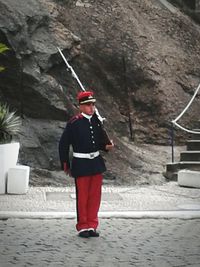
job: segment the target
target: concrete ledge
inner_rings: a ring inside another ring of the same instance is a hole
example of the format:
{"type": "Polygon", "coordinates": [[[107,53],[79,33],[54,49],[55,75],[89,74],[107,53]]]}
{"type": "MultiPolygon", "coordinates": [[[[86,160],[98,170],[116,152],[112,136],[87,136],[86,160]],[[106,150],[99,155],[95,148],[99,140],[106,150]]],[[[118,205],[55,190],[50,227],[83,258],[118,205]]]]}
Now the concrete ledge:
{"type": "Polygon", "coordinates": [[[191,187],[200,188],[200,171],[183,170],[180,170],[178,173],[178,183],[180,186],[184,186],[191,187]]]}
{"type": "MultiPolygon", "coordinates": [[[[200,210],[175,210],[171,211],[170,210],[166,211],[126,211],[104,212],[99,212],[99,217],[102,218],[114,218],[135,219],[170,219],[174,218],[183,219],[196,219],[200,218],[200,210]]],[[[74,212],[28,212],[0,211],[0,219],[18,218],[19,219],[75,219],[76,217],[76,213],[74,212]]]]}

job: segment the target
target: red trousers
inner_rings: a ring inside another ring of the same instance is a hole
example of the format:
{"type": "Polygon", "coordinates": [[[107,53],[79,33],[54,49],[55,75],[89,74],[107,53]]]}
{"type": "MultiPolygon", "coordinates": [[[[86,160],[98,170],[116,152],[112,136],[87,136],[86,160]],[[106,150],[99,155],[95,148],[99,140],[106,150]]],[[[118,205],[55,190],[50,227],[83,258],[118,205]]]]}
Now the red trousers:
{"type": "Polygon", "coordinates": [[[88,229],[91,228],[96,229],[98,225],[98,213],[100,205],[101,199],[102,178],[102,174],[95,174],[97,175],[87,176],[82,176],[75,179],[76,191],[76,202],[77,218],[77,222],[76,227],[77,231],[80,231],[84,229],[88,229]]]}

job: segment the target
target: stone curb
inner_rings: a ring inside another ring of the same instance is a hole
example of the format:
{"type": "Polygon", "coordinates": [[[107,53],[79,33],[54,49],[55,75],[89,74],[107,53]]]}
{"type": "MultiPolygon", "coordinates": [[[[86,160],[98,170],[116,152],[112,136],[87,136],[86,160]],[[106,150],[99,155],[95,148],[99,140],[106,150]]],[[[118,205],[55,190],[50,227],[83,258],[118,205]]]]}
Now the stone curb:
{"type": "MultiPolygon", "coordinates": [[[[99,217],[102,218],[114,218],[135,219],[176,219],[174,218],[181,219],[199,219],[200,217],[200,209],[199,211],[193,210],[188,211],[182,210],[169,210],[165,211],[125,211],[103,212],[99,212],[99,217]]],[[[0,211],[0,219],[3,220],[11,218],[24,219],[75,219],[76,217],[76,213],[74,212],[28,212],[4,211],[0,211]]]]}

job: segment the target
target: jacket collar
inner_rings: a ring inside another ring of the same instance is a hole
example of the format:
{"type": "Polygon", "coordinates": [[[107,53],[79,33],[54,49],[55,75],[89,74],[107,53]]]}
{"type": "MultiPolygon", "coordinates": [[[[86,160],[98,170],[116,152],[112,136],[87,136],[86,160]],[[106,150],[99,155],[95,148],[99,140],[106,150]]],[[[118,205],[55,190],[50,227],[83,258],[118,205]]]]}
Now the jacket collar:
{"type": "Polygon", "coordinates": [[[91,121],[92,115],[88,115],[82,112],[81,115],[82,113],[83,117],[87,118],[90,122],[90,119],[91,121]]]}

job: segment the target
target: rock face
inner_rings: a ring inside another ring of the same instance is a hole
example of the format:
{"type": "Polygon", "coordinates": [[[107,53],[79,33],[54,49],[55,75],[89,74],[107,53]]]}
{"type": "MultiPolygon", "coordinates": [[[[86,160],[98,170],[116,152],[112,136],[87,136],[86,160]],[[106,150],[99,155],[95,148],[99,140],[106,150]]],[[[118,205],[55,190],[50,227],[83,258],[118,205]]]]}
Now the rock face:
{"type": "Polygon", "coordinates": [[[6,42],[11,49],[9,54],[4,58],[8,70],[3,73],[1,78],[2,82],[0,87],[2,98],[6,100],[14,107],[21,111],[22,115],[25,115],[29,117],[49,119],[64,119],[65,117],[63,96],[61,84],[51,75],[47,72],[56,64],[57,44],[70,50],[81,41],[52,17],[50,18],[49,13],[45,6],[39,1],[25,1],[21,0],[17,2],[10,0],[8,1],[0,1],[1,14],[0,15],[0,24],[1,26],[0,35],[2,42],[6,42]]]}
{"type": "MultiPolygon", "coordinates": [[[[98,108],[101,114],[107,118],[106,127],[117,144],[114,152],[106,157],[109,168],[107,178],[135,181],[139,182],[142,176],[147,183],[151,179],[149,172],[158,173],[162,172],[162,168],[152,171],[152,166],[143,169],[147,158],[138,165],[137,144],[144,143],[164,145],[169,145],[169,131],[170,121],[176,117],[183,109],[190,99],[199,82],[199,73],[200,47],[199,42],[200,34],[199,27],[188,17],[175,8],[171,11],[159,1],[149,0],[142,1],[118,0],[113,3],[107,0],[103,1],[89,1],[17,0],[0,1],[0,41],[5,43],[10,47],[10,51],[0,57],[1,65],[6,66],[6,71],[0,74],[0,99],[9,103],[12,108],[17,109],[23,118],[22,132],[19,137],[21,145],[20,161],[36,168],[55,170],[60,168],[57,150],[59,138],[65,125],[65,121],[77,111],[76,100],[76,94],[80,89],[75,81],[67,71],[64,63],[57,50],[57,46],[61,47],[86,88],[94,90],[98,99],[98,108]],[[127,141],[130,136],[130,127],[135,143],[131,143],[127,141]]],[[[199,117],[199,101],[198,97],[180,122],[190,128],[199,117]]],[[[177,140],[181,140],[183,133],[177,130],[177,140]]],[[[149,163],[152,158],[149,154],[149,163]]]]}

